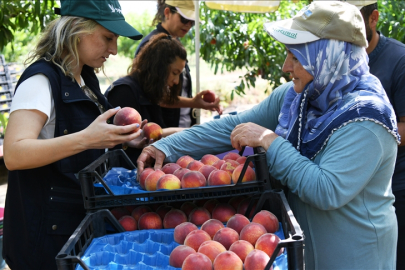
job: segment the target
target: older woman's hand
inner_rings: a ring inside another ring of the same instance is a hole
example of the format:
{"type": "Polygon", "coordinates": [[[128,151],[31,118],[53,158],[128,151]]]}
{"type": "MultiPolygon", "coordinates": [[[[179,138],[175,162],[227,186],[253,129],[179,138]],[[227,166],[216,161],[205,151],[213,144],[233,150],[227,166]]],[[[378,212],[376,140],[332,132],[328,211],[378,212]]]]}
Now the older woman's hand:
{"type": "Polygon", "coordinates": [[[165,154],[164,153],[153,146],[149,146],[145,148],[144,148],[142,152],[137,161],[137,165],[138,175],[140,175],[143,171],[145,167],[151,167],[154,161],[154,170],[161,169],[165,158],[165,154]]]}
{"type": "Polygon", "coordinates": [[[267,151],[271,144],[278,136],[271,130],[265,128],[253,123],[250,122],[238,125],[237,125],[231,134],[231,140],[232,146],[236,149],[240,151],[243,146],[258,147],[263,147],[267,151]]]}

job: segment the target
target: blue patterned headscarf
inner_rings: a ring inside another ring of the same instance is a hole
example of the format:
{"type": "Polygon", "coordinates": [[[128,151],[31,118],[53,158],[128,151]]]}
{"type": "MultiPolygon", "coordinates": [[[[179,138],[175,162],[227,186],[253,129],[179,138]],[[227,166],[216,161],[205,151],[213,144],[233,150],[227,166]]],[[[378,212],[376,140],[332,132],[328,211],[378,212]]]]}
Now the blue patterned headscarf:
{"type": "Polygon", "coordinates": [[[302,65],[314,78],[305,88],[302,93],[297,94],[291,86],[287,93],[279,117],[279,124],[274,132],[290,141],[304,156],[312,159],[323,149],[333,132],[351,122],[369,120],[384,126],[395,138],[398,144],[400,140],[397,128],[396,116],[383,88],[379,80],[369,72],[367,55],[365,49],[344,41],[321,39],[316,41],[302,44],[286,45],[302,65]]]}

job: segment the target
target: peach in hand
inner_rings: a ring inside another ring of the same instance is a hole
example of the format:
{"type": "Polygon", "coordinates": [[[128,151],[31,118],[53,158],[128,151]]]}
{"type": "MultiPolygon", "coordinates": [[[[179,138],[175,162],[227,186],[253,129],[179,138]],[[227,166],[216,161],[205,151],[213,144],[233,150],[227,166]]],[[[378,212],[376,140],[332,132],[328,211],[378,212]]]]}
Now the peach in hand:
{"type": "Polygon", "coordinates": [[[142,121],[141,115],[138,112],[138,111],[133,108],[129,107],[124,107],[120,109],[119,109],[117,113],[115,114],[113,122],[114,125],[122,126],[134,124],[139,124],[139,127],[135,129],[132,133],[138,131],[141,125],[142,121]]]}
{"type": "Polygon", "coordinates": [[[143,129],[144,136],[147,138],[148,142],[153,139],[155,141],[159,140],[162,138],[163,132],[162,128],[158,124],[151,122],[144,124],[142,131],[143,129]]]}
{"type": "Polygon", "coordinates": [[[213,92],[209,90],[206,91],[208,92],[203,95],[203,100],[210,103],[214,102],[216,97],[214,92],[213,92]]]}

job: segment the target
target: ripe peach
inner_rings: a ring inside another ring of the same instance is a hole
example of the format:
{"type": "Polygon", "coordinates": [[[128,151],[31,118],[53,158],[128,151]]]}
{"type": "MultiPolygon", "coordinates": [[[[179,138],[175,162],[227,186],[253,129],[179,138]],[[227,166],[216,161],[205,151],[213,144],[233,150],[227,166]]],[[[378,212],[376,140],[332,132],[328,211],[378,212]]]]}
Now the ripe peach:
{"type": "Polygon", "coordinates": [[[171,253],[170,252],[169,262],[170,266],[172,266],[176,268],[181,268],[184,261],[188,255],[196,253],[196,251],[192,248],[188,246],[182,245],[180,245],[173,249],[171,253]]]}
{"type": "Polygon", "coordinates": [[[191,247],[196,251],[198,251],[199,248],[202,243],[209,240],[212,240],[208,233],[202,230],[192,230],[187,236],[184,241],[184,244],[191,247]]]}
{"type": "Polygon", "coordinates": [[[181,205],[180,210],[181,210],[185,213],[187,217],[188,217],[192,210],[193,210],[198,207],[197,206],[197,205],[192,202],[185,202],[181,205]]]}
{"type": "Polygon", "coordinates": [[[182,168],[186,168],[190,162],[194,161],[195,160],[191,157],[187,155],[180,157],[176,162],[176,164],[180,165],[182,168]]]}
{"type": "Polygon", "coordinates": [[[133,108],[129,107],[123,107],[115,114],[113,122],[114,125],[122,126],[129,125],[137,123],[139,124],[139,127],[132,131],[131,133],[137,132],[139,129],[142,122],[142,120],[141,116],[138,112],[138,111],[133,108]]]}
{"type": "Polygon", "coordinates": [[[131,216],[137,221],[139,220],[140,216],[147,212],[152,212],[152,209],[150,207],[142,205],[137,207],[132,211],[131,216]]]}
{"type": "Polygon", "coordinates": [[[252,222],[255,222],[263,225],[266,229],[268,233],[273,233],[279,230],[279,223],[278,219],[274,214],[269,211],[265,210],[262,210],[259,212],[253,217],[252,222]]]}
{"type": "Polygon", "coordinates": [[[157,170],[153,172],[145,179],[145,189],[148,191],[155,191],[156,189],[157,183],[161,176],[165,175],[163,171],[159,170],[157,170]]]}
{"type": "Polygon", "coordinates": [[[245,240],[249,242],[253,245],[255,245],[258,238],[266,233],[268,233],[267,232],[264,226],[260,224],[252,222],[244,227],[241,231],[240,234],[240,240],[245,240]]]}
{"type": "Polygon", "coordinates": [[[208,92],[203,95],[203,100],[210,103],[214,102],[216,97],[215,98],[215,93],[209,90],[208,91],[208,92]]]}
{"type": "Polygon", "coordinates": [[[217,171],[213,171],[209,176],[207,180],[207,185],[210,186],[223,185],[227,185],[232,184],[232,180],[231,177],[228,172],[227,172],[223,170],[215,170],[217,171]]]}
{"type": "Polygon", "coordinates": [[[121,224],[121,226],[127,231],[133,231],[137,229],[137,223],[135,219],[131,216],[127,215],[123,216],[117,221],[121,224]]]}
{"type": "Polygon", "coordinates": [[[226,251],[221,253],[215,258],[213,265],[214,266],[214,270],[243,270],[243,263],[241,259],[234,252],[230,251],[226,251]]]}
{"type": "Polygon", "coordinates": [[[185,173],[186,174],[188,172],[192,171],[186,168],[180,168],[176,170],[176,172],[175,170],[173,174],[181,180],[185,173]]]}
{"type": "Polygon", "coordinates": [[[243,228],[248,224],[250,223],[249,219],[244,216],[240,214],[234,214],[227,222],[226,228],[227,227],[231,228],[233,229],[239,233],[240,233],[243,228]]]}
{"type": "Polygon", "coordinates": [[[184,188],[196,188],[206,186],[206,180],[203,174],[197,171],[191,171],[183,175],[181,182],[181,187],[184,188]]]}
{"type": "Polygon", "coordinates": [[[110,210],[111,214],[118,220],[123,216],[132,214],[124,207],[115,207],[110,210]]]}
{"type": "Polygon", "coordinates": [[[149,176],[153,171],[154,173],[154,169],[152,168],[145,168],[143,172],[140,174],[139,179],[139,183],[142,189],[145,189],[145,181],[148,175],[149,176]]]}
{"type": "Polygon", "coordinates": [[[246,257],[250,252],[254,250],[254,246],[250,243],[247,241],[243,240],[239,240],[235,242],[230,246],[229,251],[232,251],[239,256],[243,263],[244,262],[246,257]]]}
{"type": "Polygon", "coordinates": [[[161,170],[166,174],[174,174],[174,173],[177,169],[181,168],[181,166],[175,163],[168,163],[164,165],[161,170]]]}
{"type": "Polygon", "coordinates": [[[239,196],[231,197],[233,198],[229,199],[228,204],[229,204],[237,210],[238,208],[239,203],[244,199],[247,197],[243,195],[239,196]]]}
{"type": "Polygon", "coordinates": [[[142,128],[145,137],[147,138],[148,142],[152,139],[155,141],[157,141],[161,139],[163,134],[163,131],[160,125],[157,124],[152,122],[148,122],[148,123],[144,125],[143,130],[142,128]]]}
{"type": "MultiPolygon", "coordinates": [[[[255,171],[249,166],[248,166],[242,179],[242,182],[247,182],[256,180],[256,178],[255,171]]],[[[237,183],[241,173],[244,165],[240,164],[242,165],[238,165],[234,170],[232,174],[232,179],[234,183],[237,183]]]]}
{"type": "Polygon", "coordinates": [[[220,170],[223,170],[229,173],[229,174],[232,178],[232,174],[235,169],[235,168],[239,166],[239,162],[238,164],[235,160],[231,160],[229,159],[221,166],[220,170]]]}
{"type": "Polygon", "coordinates": [[[211,165],[205,165],[201,167],[198,171],[202,173],[207,180],[208,180],[209,176],[211,173],[212,172],[218,170],[218,169],[211,165]]]}
{"type": "MultiPolygon", "coordinates": [[[[270,260],[270,257],[264,252],[260,250],[255,249],[249,253],[245,259],[244,264],[245,270],[264,270],[270,260]]],[[[274,268],[272,267],[269,269],[271,270],[274,268]]]]}
{"type": "Polygon", "coordinates": [[[232,152],[227,153],[222,159],[225,160],[232,159],[230,160],[235,160],[241,157],[238,153],[232,152]]]}
{"type": "Polygon", "coordinates": [[[212,166],[217,167],[215,168],[220,169],[222,165],[227,161],[224,160],[219,160],[215,162],[212,166]]]}
{"type": "Polygon", "coordinates": [[[217,231],[218,232],[214,235],[213,240],[220,242],[224,247],[228,250],[233,243],[239,240],[239,235],[234,229],[225,227],[217,231]]]}
{"type": "Polygon", "coordinates": [[[203,224],[205,222],[211,218],[211,214],[205,208],[201,207],[197,207],[190,212],[188,220],[192,223],[198,226],[203,224]]]}
{"type": "Polygon", "coordinates": [[[156,190],[163,189],[171,190],[180,189],[181,187],[181,183],[180,181],[175,175],[171,174],[168,174],[164,175],[160,178],[159,179],[156,185],[156,190]]]}
{"type": "Polygon", "coordinates": [[[170,228],[174,228],[178,225],[184,222],[187,222],[187,218],[184,212],[178,209],[171,209],[165,216],[163,220],[163,227],[166,229],[170,228]]]}
{"type": "MultiPolygon", "coordinates": [[[[263,251],[270,257],[272,256],[278,244],[281,240],[278,236],[272,233],[267,233],[265,234],[264,234],[258,238],[255,245],[255,249],[261,250],[263,251]]],[[[278,256],[282,254],[284,249],[282,247],[277,255],[278,256]]]]}
{"type": "Polygon", "coordinates": [[[212,240],[210,240],[203,242],[200,246],[197,252],[204,254],[208,256],[213,263],[214,261],[218,254],[219,254],[226,251],[226,248],[220,243],[216,241],[212,240]]]}
{"type": "Polygon", "coordinates": [[[212,218],[215,219],[216,219],[224,223],[228,222],[229,219],[236,214],[236,210],[233,207],[226,203],[221,203],[217,205],[216,205],[212,212],[212,218]]]}
{"type": "Polygon", "coordinates": [[[160,205],[158,209],[157,208],[155,212],[161,217],[162,221],[163,220],[165,215],[170,211],[173,207],[166,205],[160,205]]]}
{"type": "Polygon", "coordinates": [[[198,230],[198,227],[194,224],[190,222],[183,222],[175,227],[174,232],[174,239],[177,243],[182,244],[184,244],[184,241],[187,236],[191,231],[198,230]]]}
{"type": "Polygon", "coordinates": [[[221,160],[216,156],[211,154],[207,154],[203,156],[200,161],[204,164],[207,165],[212,165],[219,160],[221,160]]]}
{"type": "Polygon", "coordinates": [[[201,229],[202,230],[206,231],[211,237],[212,239],[216,233],[216,232],[225,227],[223,223],[218,220],[214,219],[210,219],[208,220],[202,224],[201,229]]]}
{"type": "Polygon", "coordinates": [[[211,260],[205,255],[201,253],[196,252],[196,253],[188,255],[184,261],[181,269],[184,270],[195,270],[197,265],[199,270],[212,270],[213,268],[211,260]]]}
{"type": "Polygon", "coordinates": [[[154,212],[148,212],[146,213],[145,213],[139,218],[138,223],[138,228],[139,230],[148,229],[161,229],[163,228],[162,224],[162,220],[158,214],[154,212]]]}
{"type": "Polygon", "coordinates": [[[206,209],[210,212],[211,215],[212,213],[212,212],[216,205],[220,203],[219,202],[217,199],[211,199],[207,201],[206,201],[203,206],[206,209]]]}
{"type": "MultiPolygon", "coordinates": [[[[244,164],[246,161],[247,157],[243,156],[242,156],[239,158],[235,160],[240,164],[244,165],[244,164]]],[[[253,168],[254,166],[253,162],[251,160],[249,163],[249,166],[253,168]]]]}
{"type": "Polygon", "coordinates": [[[201,162],[197,160],[193,160],[195,161],[191,161],[187,166],[187,168],[191,170],[192,171],[197,171],[203,166],[205,165],[201,162]]]}
{"type": "Polygon", "coordinates": [[[253,218],[256,206],[257,206],[257,200],[254,202],[252,207],[250,213],[246,213],[247,210],[251,200],[253,200],[250,198],[245,198],[247,199],[243,199],[239,204],[237,209],[237,213],[240,214],[247,216],[249,218],[253,218]]]}

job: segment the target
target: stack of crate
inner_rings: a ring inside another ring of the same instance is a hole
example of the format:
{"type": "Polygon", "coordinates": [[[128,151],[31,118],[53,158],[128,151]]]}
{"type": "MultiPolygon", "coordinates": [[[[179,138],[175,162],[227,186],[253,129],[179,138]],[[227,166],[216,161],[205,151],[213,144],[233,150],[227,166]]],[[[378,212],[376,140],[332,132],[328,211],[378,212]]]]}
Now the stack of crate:
{"type": "Polygon", "coordinates": [[[0,113],[4,115],[7,119],[10,111],[11,102],[16,84],[20,75],[16,68],[6,63],[4,55],[0,55],[0,113]]]}

